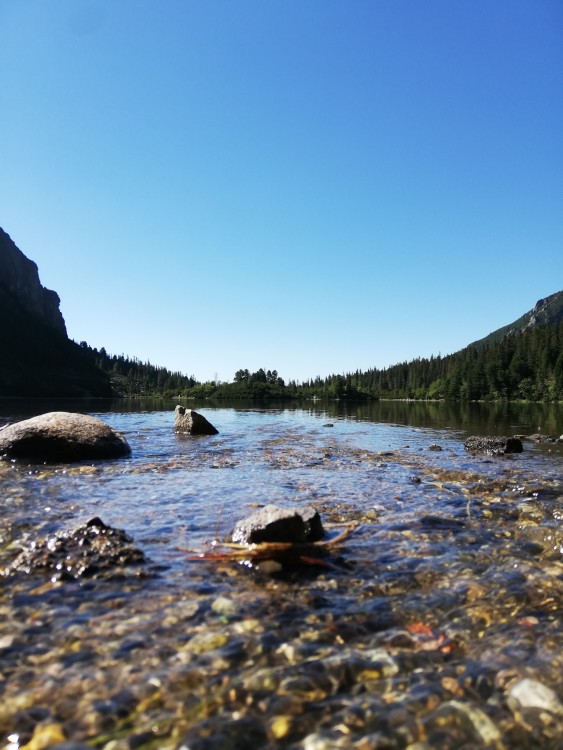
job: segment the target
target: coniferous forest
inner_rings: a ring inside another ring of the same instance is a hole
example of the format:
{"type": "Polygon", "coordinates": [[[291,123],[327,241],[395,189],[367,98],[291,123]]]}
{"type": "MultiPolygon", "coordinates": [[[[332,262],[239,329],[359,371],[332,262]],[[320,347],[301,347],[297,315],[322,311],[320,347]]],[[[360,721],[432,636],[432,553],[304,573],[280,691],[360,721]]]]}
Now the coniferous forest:
{"type": "Polygon", "coordinates": [[[91,349],[84,341],[80,345],[97,367],[109,376],[114,394],[124,396],[198,397],[220,399],[234,398],[279,399],[317,398],[358,400],[385,399],[506,400],[563,401],[563,322],[547,326],[532,326],[523,331],[509,334],[500,340],[470,345],[457,353],[442,357],[421,358],[384,368],[314,378],[300,383],[293,381],[286,382],[275,370],[260,369],[252,373],[247,369],[237,370],[231,383],[209,382],[201,383],[188,376],[120,355],[109,355],[103,350],[91,349]]]}

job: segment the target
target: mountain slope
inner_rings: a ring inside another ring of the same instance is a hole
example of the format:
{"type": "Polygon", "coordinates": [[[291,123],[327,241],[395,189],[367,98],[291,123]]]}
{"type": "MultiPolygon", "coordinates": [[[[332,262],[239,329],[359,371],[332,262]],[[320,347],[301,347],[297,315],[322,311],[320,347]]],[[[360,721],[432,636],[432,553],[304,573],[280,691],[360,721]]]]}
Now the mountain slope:
{"type": "Polygon", "coordinates": [[[475,347],[479,348],[499,341],[510,334],[523,331],[535,326],[547,326],[557,324],[563,322],[563,290],[538,301],[533,309],[523,315],[514,322],[502,327],[469,345],[471,347],[475,347]]]}

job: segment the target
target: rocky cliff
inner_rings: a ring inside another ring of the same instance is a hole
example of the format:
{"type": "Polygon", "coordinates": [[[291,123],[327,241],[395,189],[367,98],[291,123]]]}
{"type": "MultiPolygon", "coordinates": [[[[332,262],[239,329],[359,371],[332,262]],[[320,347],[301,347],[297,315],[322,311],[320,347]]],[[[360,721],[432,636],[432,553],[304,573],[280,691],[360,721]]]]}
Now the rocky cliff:
{"type": "Polygon", "coordinates": [[[59,308],[59,297],[55,292],[44,288],[40,283],[37,265],[22,253],[8,235],[0,228],[0,398],[20,397],[110,397],[112,393],[108,375],[97,368],[88,352],[68,338],[65,323],[59,308]]]}
{"type": "Polygon", "coordinates": [[[4,230],[0,228],[0,294],[12,303],[20,306],[29,314],[66,338],[67,334],[65,322],[59,308],[60,300],[57,293],[42,286],[40,282],[37,265],[23,254],[4,230]]]}

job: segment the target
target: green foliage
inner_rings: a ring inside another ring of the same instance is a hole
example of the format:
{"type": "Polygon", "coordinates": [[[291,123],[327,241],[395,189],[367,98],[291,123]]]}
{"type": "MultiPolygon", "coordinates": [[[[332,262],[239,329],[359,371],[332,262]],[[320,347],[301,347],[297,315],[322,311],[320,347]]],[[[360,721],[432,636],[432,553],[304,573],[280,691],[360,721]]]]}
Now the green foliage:
{"type": "Polygon", "coordinates": [[[210,384],[201,385],[191,389],[188,395],[193,396],[201,395],[201,389],[205,391],[206,397],[212,397],[216,399],[238,399],[265,400],[290,398],[294,396],[294,391],[286,386],[284,381],[278,374],[276,370],[265,370],[261,368],[252,374],[248,369],[241,369],[236,372],[232,383],[223,383],[218,385],[210,384]]]}
{"type": "Polygon", "coordinates": [[[136,358],[130,358],[123,355],[109,355],[103,347],[99,350],[89,347],[87,343],[82,341],[80,346],[97,368],[103,372],[108,374],[114,396],[147,396],[176,397],[197,386],[197,381],[191,376],[186,376],[179,372],[172,372],[163,367],[154,366],[149,362],[142,362],[136,358]]]}
{"type": "MultiPolygon", "coordinates": [[[[351,381],[356,393],[378,398],[474,400],[517,400],[554,401],[563,400],[563,322],[547,326],[533,326],[479,347],[470,346],[453,355],[415,360],[380,370],[375,369],[353,376],[351,381]]],[[[335,393],[341,391],[342,380],[334,377],[325,380],[307,383],[305,388],[325,391],[333,385],[335,393]]]]}
{"type": "Polygon", "coordinates": [[[444,357],[420,358],[382,369],[373,369],[323,378],[317,377],[298,385],[293,381],[286,385],[276,371],[260,369],[252,374],[248,369],[237,370],[233,383],[197,385],[189,391],[189,395],[218,398],[263,399],[300,398],[360,401],[378,399],[434,399],[463,401],[486,400],[515,400],[556,401],[563,400],[563,322],[544,326],[532,326],[480,346],[469,346],[457,353],[444,357]]]}

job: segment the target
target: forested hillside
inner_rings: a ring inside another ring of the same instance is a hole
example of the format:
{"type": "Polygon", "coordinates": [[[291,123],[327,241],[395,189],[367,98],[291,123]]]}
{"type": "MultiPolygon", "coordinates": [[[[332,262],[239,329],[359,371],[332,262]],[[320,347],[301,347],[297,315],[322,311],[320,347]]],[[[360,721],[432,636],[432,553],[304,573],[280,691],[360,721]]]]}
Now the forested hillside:
{"type": "Polygon", "coordinates": [[[358,400],[383,399],[509,400],[563,401],[563,323],[546,326],[533,326],[494,342],[480,346],[469,346],[457,353],[444,357],[421,358],[382,369],[373,369],[323,378],[318,377],[300,384],[291,381],[287,384],[275,371],[261,369],[254,373],[244,370],[238,370],[232,383],[199,383],[182,391],[183,395],[220,399],[233,398],[277,399],[284,398],[318,398],[358,400]]]}
{"type": "Polygon", "coordinates": [[[109,355],[103,347],[99,350],[90,347],[85,341],[81,341],[80,348],[96,368],[108,376],[114,396],[122,397],[133,396],[151,396],[174,397],[196,386],[197,382],[193,377],[185,375],[179,372],[173,372],[163,367],[153,365],[149,362],[142,362],[136,358],[131,358],[124,355],[109,355]]]}
{"type": "Polygon", "coordinates": [[[322,379],[318,378],[302,385],[305,392],[342,398],[367,397],[377,398],[456,399],[466,400],[491,399],[563,400],[563,323],[543,327],[533,326],[520,332],[511,334],[500,340],[477,347],[471,346],[449,356],[418,359],[389,367],[322,379]]]}

